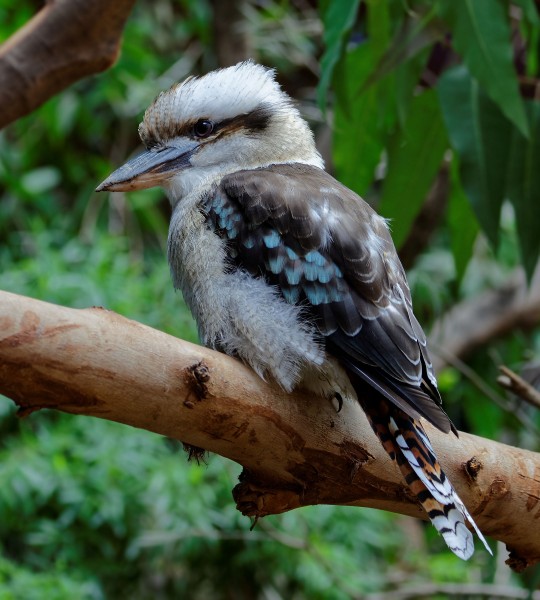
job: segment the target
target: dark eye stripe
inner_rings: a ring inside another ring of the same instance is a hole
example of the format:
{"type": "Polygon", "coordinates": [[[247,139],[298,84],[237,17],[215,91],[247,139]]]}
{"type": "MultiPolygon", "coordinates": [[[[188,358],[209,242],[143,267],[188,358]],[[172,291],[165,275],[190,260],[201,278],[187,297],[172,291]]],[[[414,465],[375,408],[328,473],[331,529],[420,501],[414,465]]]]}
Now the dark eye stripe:
{"type": "Polygon", "coordinates": [[[268,125],[272,115],[272,109],[263,103],[250,112],[225,119],[219,122],[212,122],[209,118],[201,119],[196,121],[184,122],[180,124],[172,122],[166,123],[160,123],[159,128],[152,123],[143,122],[140,127],[140,134],[143,142],[147,148],[154,148],[165,144],[167,140],[177,137],[182,137],[203,138],[212,133],[221,133],[225,135],[243,129],[249,132],[256,132],[264,130],[268,125]],[[212,123],[213,127],[212,131],[204,135],[197,135],[195,131],[195,127],[204,122],[212,123]]]}

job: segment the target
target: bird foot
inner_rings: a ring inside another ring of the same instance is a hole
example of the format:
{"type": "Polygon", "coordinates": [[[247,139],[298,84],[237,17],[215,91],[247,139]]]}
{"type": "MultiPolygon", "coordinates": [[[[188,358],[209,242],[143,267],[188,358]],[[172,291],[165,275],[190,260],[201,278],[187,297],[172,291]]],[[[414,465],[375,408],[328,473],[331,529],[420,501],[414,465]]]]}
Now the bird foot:
{"type": "Polygon", "coordinates": [[[342,410],[343,406],[343,399],[342,395],[338,392],[334,392],[331,398],[331,401],[333,406],[336,411],[336,413],[338,413],[342,410]]]}

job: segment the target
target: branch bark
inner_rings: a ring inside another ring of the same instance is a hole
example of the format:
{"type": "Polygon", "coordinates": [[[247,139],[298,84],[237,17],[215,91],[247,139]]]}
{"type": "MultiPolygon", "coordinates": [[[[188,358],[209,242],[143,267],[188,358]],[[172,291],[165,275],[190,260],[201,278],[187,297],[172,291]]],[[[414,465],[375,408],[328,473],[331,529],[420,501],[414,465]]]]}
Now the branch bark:
{"type": "Polygon", "coordinates": [[[40,12],[0,47],[0,128],[33,111],[51,97],[80,79],[108,68],[115,62],[118,55],[123,28],[136,0],[91,0],[49,0],[40,12]]]}
{"type": "MultiPolygon", "coordinates": [[[[13,399],[24,415],[43,407],[108,419],[159,433],[225,456],[245,467],[241,483],[233,490],[238,507],[245,515],[260,516],[284,512],[301,506],[324,503],[373,507],[421,518],[425,516],[408,491],[399,472],[377,441],[357,403],[346,403],[339,414],[330,403],[301,393],[290,395],[258,378],[252,371],[234,359],[175,338],[100,308],[77,310],[58,306],[0,291],[0,392],[13,399]]],[[[446,471],[483,532],[508,544],[513,568],[522,569],[540,560],[540,455],[463,433],[457,439],[428,427],[431,440],[446,471]]]]}

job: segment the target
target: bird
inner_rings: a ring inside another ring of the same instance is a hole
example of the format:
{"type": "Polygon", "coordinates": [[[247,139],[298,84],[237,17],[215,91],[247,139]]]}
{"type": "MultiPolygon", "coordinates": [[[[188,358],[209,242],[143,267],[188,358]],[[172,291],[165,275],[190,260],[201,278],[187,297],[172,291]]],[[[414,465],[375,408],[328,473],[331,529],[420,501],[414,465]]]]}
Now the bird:
{"type": "Polygon", "coordinates": [[[133,191],[157,186],[163,188],[172,206],[167,252],[173,283],[182,293],[196,321],[202,344],[246,362],[260,377],[274,379],[287,393],[298,387],[335,402],[337,411],[344,400],[359,402],[382,445],[400,469],[407,484],[450,550],[465,561],[474,553],[473,535],[466,525],[468,521],[491,554],[489,546],[440,465],[422,423],[422,418],[443,432],[458,432],[443,409],[424,333],[413,312],[410,289],[386,221],[360,197],[326,172],[311,130],[290,96],[280,87],[274,70],[249,60],[199,76],[192,76],[160,93],[146,111],[138,132],[146,150],[120,167],[97,187],[97,191],[133,191]]]}

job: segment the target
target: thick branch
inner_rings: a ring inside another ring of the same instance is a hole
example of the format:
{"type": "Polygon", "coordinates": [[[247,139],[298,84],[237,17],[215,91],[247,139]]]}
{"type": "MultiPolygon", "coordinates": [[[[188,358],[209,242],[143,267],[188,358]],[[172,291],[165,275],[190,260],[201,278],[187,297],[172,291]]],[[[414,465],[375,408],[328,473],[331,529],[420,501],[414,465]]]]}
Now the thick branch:
{"type": "MultiPolygon", "coordinates": [[[[375,438],[358,404],[347,402],[339,414],[329,402],[302,394],[289,395],[259,379],[251,370],[229,357],[182,341],[102,309],[73,310],[0,291],[0,392],[12,398],[26,412],[46,407],[76,414],[92,415],[153,431],[228,457],[245,467],[242,483],[234,490],[239,507],[246,514],[264,516],[311,504],[345,504],[373,507],[423,518],[422,512],[409,493],[398,471],[375,438]]],[[[506,542],[513,554],[514,566],[522,568],[540,559],[540,455],[462,433],[459,439],[428,429],[442,464],[484,533],[506,542]]]]}
{"type": "Polygon", "coordinates": [[[0,47],[0,128],[33,111],[51,97],[80,79],[109,68],[117,58],[123,27],[136,0],[50,0],[37,15],[0,47]]]}

